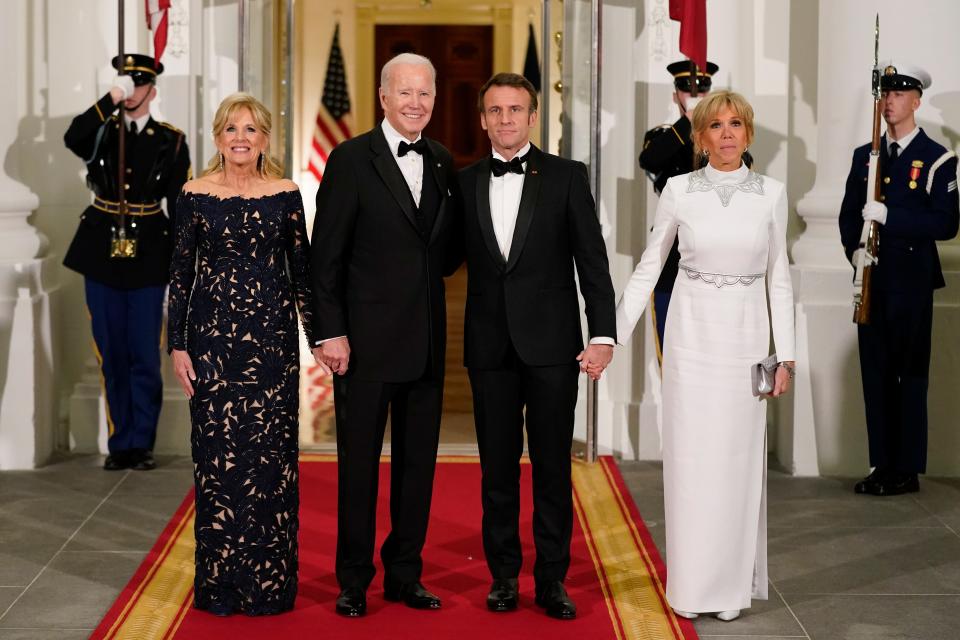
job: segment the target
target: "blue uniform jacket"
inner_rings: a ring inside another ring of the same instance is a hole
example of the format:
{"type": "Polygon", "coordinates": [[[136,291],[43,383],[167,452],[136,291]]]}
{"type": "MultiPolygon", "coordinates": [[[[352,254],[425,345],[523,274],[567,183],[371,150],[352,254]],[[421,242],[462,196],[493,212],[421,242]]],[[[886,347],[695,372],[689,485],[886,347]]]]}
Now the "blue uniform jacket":
{"type": "MultiPolygon", "coordinates": [[[[935,241],[952,239],[957,233],[960,216],[957,185],[957,156],[941,145],[930,139],[922,129],[892,164],[887,159],[885,135],[881,148],[880,168],[882,193],[881,200],[888,208],[886,224],[880,226],[879,241],[879,261],[873,271],[874,285],[878,290],[897,291],[917,290],[926,287],[937,289],[945,285],[935,241]]],[[[852,166],[847,181],[839,218],[841,238],[847,258],[851,259],[858,245],[863,224],[862,211],[868,191],[867,179],[870,148],[868,144],[854,150],[852,166]]]]}

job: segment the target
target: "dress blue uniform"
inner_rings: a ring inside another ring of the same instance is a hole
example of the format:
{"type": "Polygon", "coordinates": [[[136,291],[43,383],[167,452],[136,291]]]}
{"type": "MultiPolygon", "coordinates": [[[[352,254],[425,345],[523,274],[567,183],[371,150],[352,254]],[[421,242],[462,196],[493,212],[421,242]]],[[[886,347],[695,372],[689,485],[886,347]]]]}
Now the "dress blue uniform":
{"type": "MultiPolygon", "coordinates": [[[[123,187],[128,205],[128,237],[137,238],[135,257],[111,257],[111,241],[118,226],[118,136],[120,121],[109,92],[85,112],[74,118],[64,136],[66,146],[87,163],[87,182],[95,201],[80,215],[80,224],[65,257],[63,265],[84,275],[86,299],[106,396],[110,456],[104,468],[153,468],[152,454],[162,399],[160,351],[164,293],[169,277],[173,224],[177,197],[190,172],[189,153],[184,134],[172,126],[149,118],[139,132],[129,131],[125,137],[126,182],[123,187]],[[168,216],[164,215],[160,200],[167,198],[168,216]]],[[[136,54],[125,57],[124,70],[138,86],[153,82],[162,68],[149,57],[136,54]]]]}
{"type": "MultiPolygon", "coordinates": [[[[887,209],[886,223],[879,225],[879,262],[873,267],[871,323],[857,326],[871,467],[877,470],[857,486],[857,492],[884,495],[917,490],[916,474],[925,472],[927,441],[927,398],[933,307],[933,291],[945,285],[935,241],[952,239],[957,233],[960,214],[958,207],[957,156],[919,130],[892,156],[886,135],[882,139],[880,165],[882,193],[880,199],[887,209]]],[[[870,144],[855,149],[839,217],[841,239],[848,259],[853,259],[864,222],[862,211],[866,201],[870,144]]]]}

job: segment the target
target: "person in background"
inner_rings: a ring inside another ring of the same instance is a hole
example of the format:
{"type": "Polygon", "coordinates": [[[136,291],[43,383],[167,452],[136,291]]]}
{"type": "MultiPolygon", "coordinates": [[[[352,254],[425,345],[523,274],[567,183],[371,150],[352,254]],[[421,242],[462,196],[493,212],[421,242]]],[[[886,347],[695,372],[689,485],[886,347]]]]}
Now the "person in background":
{"type": "Polygon", "coordinates": [[[863,224],[874,221],[879,225],[879,262],[873,267],[870,323],[857,325],[871,473],[853,487],[856,493],[887,496],[919,491],[918,475],[926,471],[927,441],[927,404],[934,290],[945,286],[935,241],[952,239],[958,232],[957,156],[928,136],[915,122],[923,91],[931,85],[930,75],[919,67],[881,63],[881,112],[887,127],[880,146],[881,201],[873,201],[873,186],[866,184],[870,143],[855,149],[838,222],[844,251],[854,266],[863,224]]]}
{"type": "Polygon", "coordinates": [[[93,203],[81,214],[79,226],[63,260],[64,266],[83,275],[87,308],[91,321],[94,344],[105,390],[109,454],[104,463],[105,470],[150,470],[157,467],[152,453],[162,403],[161,344],[164,298],[169,277],[173,225],[177,215],[176,202],[182,186],[190,177],[190,156],[184,133],[167,123],[152,119],[149,106],[157,94],[156,79],[164,68],[147,55],[131,54],[111,62],[120,73],[108,93],[72,121],[63,138],[67,147],[87,164],[87,183],[93,194],[93,203]],[[125,184],[118,185],[118,134],[121,123],[125,126],[125,184]],[[121,226],[136,244],[133,253],[114,251],[121,226]],[[126,201],[126,221],[119,216],[121,189],[126,201]],[[166,200],[166,216],[161,201],[166,200]]]}

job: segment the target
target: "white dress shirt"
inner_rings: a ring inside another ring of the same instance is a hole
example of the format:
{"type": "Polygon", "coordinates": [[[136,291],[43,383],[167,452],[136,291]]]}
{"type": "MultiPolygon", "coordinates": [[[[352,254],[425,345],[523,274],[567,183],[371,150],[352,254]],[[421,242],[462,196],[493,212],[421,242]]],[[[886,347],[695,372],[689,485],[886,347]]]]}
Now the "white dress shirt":
{"type": "MultiPolygon", "coordinates": [[[[527,167],[527,162],[523,161],[524,173],[520,174],[508,172],[502,176],[496,177],[491,172],[489,196],[492,224],[499,248],[504,260],[508,259],[512,244],[527,167]]],[[[590,339],[590,344],[603,344],[614,346],[616,341],[611,337],[595,337],[590,339]]],[[[518,158],[525,158],[531,147],[529,141],[514,156],[518,158]]],[[[493,158],[506,162],[506,158],[494,150],[492,154],[493,158]]]]}
{"type": "MultiPolygon", "coordinates": [[[[410,142],[393,128],[385,117],[382,122],[382,130],[395,160],[402,173],[415,202],[419,208],[422,190],[424,165],[423,158],[420,154],[410,151],[401,158],[398,154],[400,142],[410,142]]],[[[422,139],[419,134],[414,142],[422,139]]]]}
{"type": "MultiPolygon", "coordinates": [[[[518,214],[520,200],[522,193],[525,175],[508,172],[498,178],[491,174],[489,197],[493,227],[500,250],[504,260],[508,258],[510,251],[518,214]]],[[[531,146],[529,142],[518,151],[515,157],[524,158],[531,146]]],[[[492,154],[493,158],[506,162],[506,158],[494,150],[492,154]]],[[[524,160],[523,165],[525,171],[527,164],[524,160]]]]}
{"type": "Polygon", "coordinates": [[[915,125],[915,128],[909,133],[903,136],[898,140],[894,140],[890,138],[889,133],[885,136],[888,155],[890,154],[890,148],[893,143],[897,143],[899,147],[898,156],[902,154],[906,148],[912,141],[920,131],[920,127],[915,125]]]}
{"type": "Polygon", "coordinates": [[[130,128],[130,124],[135,121],[137,125],[137,132],[142,133],[147,123],[150,118],[150,112],[135,120],[124,115],[124,119],[128,131],[130,128]]]}

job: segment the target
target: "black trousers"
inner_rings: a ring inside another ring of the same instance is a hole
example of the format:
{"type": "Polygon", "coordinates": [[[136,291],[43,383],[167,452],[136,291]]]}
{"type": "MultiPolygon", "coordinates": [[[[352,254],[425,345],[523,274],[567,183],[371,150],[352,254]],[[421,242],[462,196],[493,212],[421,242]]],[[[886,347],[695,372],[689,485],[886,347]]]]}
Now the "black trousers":
{"type": "Polygon", "coordinates": [[[428,376],[416,381],[403,383],[387,383],[335,376],[334,385],[338,459],[338,531],[336,561],[336,575],[341,588],[357,586],[366,589],[375,575],[373,556],[375,544],[379,465],[388,411],[391,419],[391,490],[390,500],[391,530],[381,548],[381,557],[387,579],[405,583],[419,580],[422,572],[422,552],[428,525],[442,408],[442,380],[428,376]]]}
{"type": "Polygon", "coordinates": [[[872,303],[870,324],[857,326],[869,446],[870,464],[892,472],[905,474],[924,473],[926,469],[928,420],[927,401],[933,308],[933,294],[931,290],[904,292],[876,291],[872,303]]]}
{"type": "Polygon", "coordinates": [[[494,369],[469,369],[474,404],[475,420],[482,471],[482,537],[488,567],[494,579],[517,578],[522,562],[519,528],[520,496],[520,460],[523,448],[523,431],[525,422],[533,477],[533,531],[536,553],[534,576],[537,584],[555,580],[564,580],[570,563],[570,544],[573,521],[571,474],[571,449],[579,370],[578,364],[538,367],[525,365],[510,346],[501,367],[494,369]]]}

